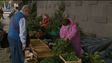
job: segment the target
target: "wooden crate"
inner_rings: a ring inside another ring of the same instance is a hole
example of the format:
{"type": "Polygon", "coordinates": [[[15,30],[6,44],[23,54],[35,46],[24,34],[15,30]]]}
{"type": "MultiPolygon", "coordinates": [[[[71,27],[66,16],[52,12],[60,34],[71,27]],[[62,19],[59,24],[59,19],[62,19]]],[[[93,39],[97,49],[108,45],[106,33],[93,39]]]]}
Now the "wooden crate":
{"type": "Polygon", "coordinates": [[[34,51],[35,49],[46,48],[46,46],[36,46],[34,47],[30,46],[31,51],[34,51]]]}
{"type": "Polygon", "coordinates": [[[49,53],[51,50],[48,48],[42,48],[38,49],[34,49],[34,50],[37,54],[40,53],[49,53]]]}
{"type": "Polygon", "coordinates": [[[46,48],[50,48],[48,46],[39,39],[33,39],[29,40],[31,41],[31,46],[30,44],[31,51],[35,49],[46,48]]]}
{"type": "Polygon", "coordinates": [[[54,56],[56,54],[52,53],[45,53],[41,54],[38,54],[38,59],[44,59],[48,57],[54,56]]]}
{"type": "Polygon", "coordinates": [[[49,47],[39,39],[30,39],[31,46],[37,46],[41,45],[39,46],[43,45],[47,47],[49,47]]]}
{"type": "Polygon", "coordinates": [[[50,48],[44,43],[39,39],[31,39],[31,47],[30,45],[31,50],[33,53],[35,58],[38,59],[43,59],[47,57],[55,55],[53,54],[55,53],[50,53],[50,48]]]}
{"type": "Polygon", "coordinates": [[[59,55],[60,57],[64,62],[65,63],[81,63],[81,59],[80,59],[77,61],[67,61],[61,56],[63,55],[59,55]]]}
{"type": "Polygon", "coordinates": [[[33,50],[34,51],[32,51],[35,58],[38,59],[37,53],[33,50]]]}
{"type": "Polygon", "coordinates": [[[48,53],[50,52],[46,53],[36,53],[34,50],[33,52],[34,56],[37,60],[42,59],[46,59],[44,58],[50,57],[56,55],[53,53],[48,53]]]}

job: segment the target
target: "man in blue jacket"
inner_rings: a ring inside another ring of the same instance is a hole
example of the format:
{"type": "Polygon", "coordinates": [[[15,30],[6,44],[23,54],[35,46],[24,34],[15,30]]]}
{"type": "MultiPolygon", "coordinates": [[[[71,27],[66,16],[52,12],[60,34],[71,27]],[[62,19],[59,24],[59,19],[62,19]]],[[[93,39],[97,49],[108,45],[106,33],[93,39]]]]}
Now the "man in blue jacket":
{"type": "Polygon", "coordinates": [[[13,15],[11,19],[9,32],[8,35],[8,39],[10,46],[11,55],[12,63],[24,63],[25,50],[26,46],[26,39],[28,35],[29,34],[28,29],[26,18],[27,17],[29,17],[31,12],[31,8],[27,5],[24,5],[21,10],[22,11],[20,11],[13,15]]]}

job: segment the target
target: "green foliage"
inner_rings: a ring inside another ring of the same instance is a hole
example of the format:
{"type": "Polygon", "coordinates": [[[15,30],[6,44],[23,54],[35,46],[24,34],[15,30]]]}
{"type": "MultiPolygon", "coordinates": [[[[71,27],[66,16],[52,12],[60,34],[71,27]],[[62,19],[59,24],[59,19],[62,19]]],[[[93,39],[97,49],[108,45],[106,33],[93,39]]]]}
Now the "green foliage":
{"type": "Polygon", "coordinates": [[[31,31],[29,31],[29,34],[34,33],[31,31]]]}
{"type": "Polygon", "coordinates": [[[10,13],[8,17],[11,18],[14,14],[16,11],[14,11],[10,13]]]}
{"type": "MultiPolygon", "coordinates": [[[[1,0],[0,1],[0,8],[3,8],[4,6],[4,2],[1,0]]],[[[7,1],[9,0],[4,1],[6,2],[6,7],[8,7],[9,2],[7,1]]]]}
{"type": "Polygon", "coordinates": [[[65,10],[65,4],[66,3],[62,2],[59,4],[58,2],[59,7],[63,8],[60,10],[60,9],[55,11],[55,12],[52,16],[50,22],[49,20],[49,25],[46,30],[46,32],[49,32],[61,30],[58,28],[61,28],[62,24],[63,23],[61,23],[64,18],[63,13],[65,10]]]}
{"type": "Polygon", "coordinates": [[[8,0],[6,2],[6,6],[7,8],[9,4],[8,0]]]}
{"type": "Polygon", "coordinates": [[[29,31],[32,31],[36,29],[40,29],[40,26],[37,24],[33,22],[28,21],[30,22],[28,22],[28,27],[29,31]]]}
{"type": "Polygon", "coordinates": [[[0,1],[0,8],[4,7],[4,5],[3,1],[0,1]]]}
{"type": "Polygon", "coordinates": [[[42,20],[42,16],[37,17],[35,18],[34,23],[39,24],[39,22],[43,21],[42,20]]]}
{"type": "Polygon", "coordinates": [[[35,19],[37,15],[37,4],[38,3],[34,2],[29,6],[31,6],[32,12],[30,16],[30,17],[27,18],[28,21],[35,20],[35,19]]]}
{"type": "Polygon", "coordinates": [[[61,22],[56,22],[52,25],[50,25],[46,28],[46,32],[49,32],[61,30],[58,28],[61,28],[62,24],[61,22]]]}
{"type": "Polygon", "coordinates": [[[36,17],[37,15],[37,11],[33,12],[32,11],[31,17],[36,17]]]}
{"type": "Polygon", "coordinates": [[[62,0],[61,3],[58,3],[59,7],[59,10],[63,12],[65,11],[65,4],[62,0]]]}
{"type": "Polygon", "coordinates": [[[70,52],[72,53],[66,53],[61,56],[67,61],[78,61],[78,58],[75,54],[75,52],[70,52]]]}
{"type": "Polygon", "coordinates": [[[69,42],[62,41],[62,39],[57,39],[56,41],[57,45],[53,47],[54,48],[50,51],[53,52],[57,55],[63,54],[68,52],[69,53],[74,51],[72,45],[71,47],[71,43],[69,42]]]}
{"type": "Polygon", "coordinates": [[[32,12],[38,11],[37,10],[37,3],[35,1],[33,4],[32,2],[31,9],[32,7],[32,12]]]}
{"type": "Polygon", "coordinates": [[[38,63],[65,63],[58,57],[60,56],[52,56],[54,57],[50,57],[43,59],[45,60],[43,60],[38,63]]]}
{"type": "Polygon", "coordinates": [[[38,16],[40,17],[35,17],[37,18],[33,21],[28,21],[28,28],[31,32],[32,31],[35,29],[40,29],[40,27],[39,22],[42,21],[42,16],[38,16]]]}
{"type": "Polygon", "coordinates": [[[95,52],[93,56],[91,53],[86,53],[87,56],[83,56],[80,58],[84,60],[81,62],[92,63],[105,63],[104,60],[100,60],[99,58],[101,57],[98,55],[98,52],[95,52]]]}
{"type": "Polygon", "coordinates": [[[33,31],[34,34],[37,34],[37,31],[33,31]]]}

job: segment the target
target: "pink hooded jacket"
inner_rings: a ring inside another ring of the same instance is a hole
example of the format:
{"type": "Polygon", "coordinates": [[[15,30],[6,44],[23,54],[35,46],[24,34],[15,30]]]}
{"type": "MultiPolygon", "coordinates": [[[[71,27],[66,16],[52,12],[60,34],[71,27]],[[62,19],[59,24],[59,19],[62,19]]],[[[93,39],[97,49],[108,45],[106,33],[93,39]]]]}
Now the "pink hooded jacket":
{"type": "Polygon", "coordinates": [[[82,56],[81,45],[81,38],[80,33],[78,29],[76,24],[73,22],[71,18],[68,18],[71,23],[70,26],[69,31],[63,24],[60,31],[60,37],[63,38],[67,37],[70,41],[72,43],[72,47],[73,46],[76,53],[77,58],[78,57],[82,56]]]}

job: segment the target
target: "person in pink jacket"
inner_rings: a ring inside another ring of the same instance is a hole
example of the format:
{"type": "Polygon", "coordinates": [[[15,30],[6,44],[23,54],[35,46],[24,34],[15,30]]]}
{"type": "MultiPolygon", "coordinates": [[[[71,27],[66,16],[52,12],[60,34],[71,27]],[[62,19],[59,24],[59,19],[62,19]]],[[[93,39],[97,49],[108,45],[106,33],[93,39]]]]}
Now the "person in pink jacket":
{"type": "Polygon", "coordinates": [[[83,56],[82,55],[81,44],[81,38],[80,33],[77,27],[76,23],[73,22],[71,18],[67,18],[69,19],[64,19],[62,22],[62,26],[60,32],[60,37],[63,38],[64,41],[68,41],[68,39],[71,43],[73,47],[75,52],[76,52],[76,56],[79,57],[83,56]]]}

